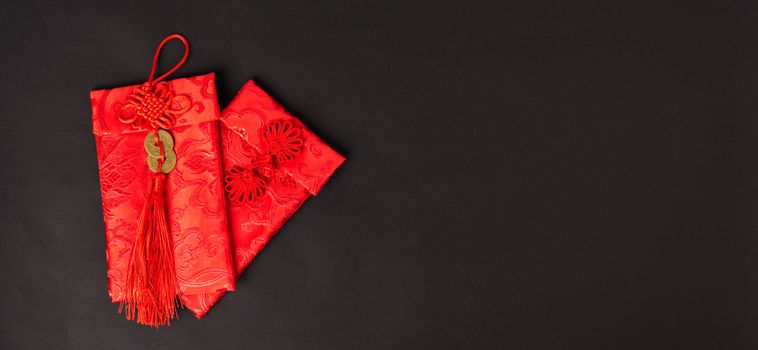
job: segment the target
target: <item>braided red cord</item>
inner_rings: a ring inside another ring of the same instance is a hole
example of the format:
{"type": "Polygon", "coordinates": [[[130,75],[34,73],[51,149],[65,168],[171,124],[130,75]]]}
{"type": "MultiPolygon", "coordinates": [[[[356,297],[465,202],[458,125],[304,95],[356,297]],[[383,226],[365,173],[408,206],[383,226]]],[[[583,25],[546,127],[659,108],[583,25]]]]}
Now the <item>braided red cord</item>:
{"type": "Polygon", "coordinates": [[[179,68],[186,60],[188,56],[189,52],[189,45],[187,40],[182,36],[178,34],[172,34],[163,39],[157,48],[153,60],[151,70],[147,83],[148,85],[152,86],[156,84],[171,74],[179,68]],[[175,39],[179,39],[183,44],[185,48],[183,56],[180,60],[175,66],[165,73],[160,76],[155,80],[153,79],[155,72],[159,55],[163,47],[170,41],[175,39]]]}

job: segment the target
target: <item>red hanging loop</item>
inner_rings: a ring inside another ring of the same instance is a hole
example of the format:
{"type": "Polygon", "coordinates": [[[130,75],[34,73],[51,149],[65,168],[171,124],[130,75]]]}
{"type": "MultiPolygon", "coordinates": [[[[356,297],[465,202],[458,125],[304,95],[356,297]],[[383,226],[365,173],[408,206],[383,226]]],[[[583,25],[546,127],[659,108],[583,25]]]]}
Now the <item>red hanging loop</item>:
{"type": "Polygon", "coordinates": [[[154,84],[159,82],[177,70],[186,60],[188,56],[189,52],[189,46],[188,42],[186,38],[179,34],[171,34],[162,40],[158,46],[155,53],[150,74],[147,83],[148,86],[153,86],[154,84]],[[175,66],[165,73],[160,76],[156,79],[153,79],[155,74],[156,67],[159,56],[162,49],[168,42],[175,39],[179,39],[183,44],[185,48],[183,56],[180,60],[175,66]]]}

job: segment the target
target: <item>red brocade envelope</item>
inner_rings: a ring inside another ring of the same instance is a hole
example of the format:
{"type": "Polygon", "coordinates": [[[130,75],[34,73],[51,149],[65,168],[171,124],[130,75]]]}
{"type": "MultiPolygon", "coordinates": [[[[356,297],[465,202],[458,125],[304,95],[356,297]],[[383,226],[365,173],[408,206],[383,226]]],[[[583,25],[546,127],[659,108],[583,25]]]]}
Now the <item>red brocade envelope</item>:
{"type": "MultiPolygon", "coordinates": [[[[335,170],[346,160],[328,146],[252,81],[248,81],[222,114],[220,127],[229,227],[236,271],[238,275],[246,268],[271,238],[311,195],[316,195],[335,170]]],[[[197,315],[204,315],[224,293],[220,292],[189,295],[185,304],[197,315]]]]}
{"type": "MultiPolygon", "coordinates": [[[[200,318],[203,313],[196,312],[205,308],[194,304],[194,296],[235,290],[235,275],[230,246],[219,141],[218,119],[220,115],[213,74],[156,82],[151,88],[155,94],[168,100],[165,111],[175,116],[173,124],[165,128],[172,137],[175,166],[165,176],[165,214],[172,243],[178,298],[200,318]]],[[[124,113],[141,106],[135,105],[133,96],[139,85],[91,91],[93,130],[96,139],[105,226],[109,294],[113,302],[124,302],[127,274],[140,215],[154,185],[151,172],[146,164],[146,154],[148,129],[124,123],[124,113]]],[[[169,318],[152,318],[141,323],[155,325],[166,324],[169,318]]],[[[170,144],[166,149],[171,153],[170,144]]]]}

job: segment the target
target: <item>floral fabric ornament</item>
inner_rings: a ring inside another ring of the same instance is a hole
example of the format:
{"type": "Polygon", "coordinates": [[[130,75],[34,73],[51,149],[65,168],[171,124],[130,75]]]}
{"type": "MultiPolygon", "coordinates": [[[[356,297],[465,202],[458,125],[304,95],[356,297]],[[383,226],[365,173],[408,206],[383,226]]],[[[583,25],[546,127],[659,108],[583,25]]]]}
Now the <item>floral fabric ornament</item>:
{"type": "MultiPolygon", "coordinates": [[[[228,218],[235,265],[237,275],[241,274],[270,239],[310,196],[315,196],[338,167],[344,162],[345,158],[328,146],[252,81],[248,81],[222,113],[220,130],[228,218]]],[[[188,297],[195,313],[199,315],[204,315],[225,292],[218,291],[204,294],[193,294],[188,297]]]]}
{"type": "Polygon", "coordinates": [[[213,74],[163,81],[166,77],[180,67],[187,56],[189,47],[185,39],[178,35],[170,35],[158,46],[149,78],[144,84],[91,91],[93,131],[96,140],[105,226],[109,293],[113,302],[121,303],[128,319],[135,319],[138,323],[154,326],[167,325],[176,315],[176,307],[180,302],[192,310],[200,309],[193,296],[235,290],[235,274],[231,255],[219,143],[218,119],[220,115],[213,74]],[[185,46],[185,54],[181,61],[166,73],[154,79],[156,61],[162,48],[168,41],[179,39],[185,46]]]}

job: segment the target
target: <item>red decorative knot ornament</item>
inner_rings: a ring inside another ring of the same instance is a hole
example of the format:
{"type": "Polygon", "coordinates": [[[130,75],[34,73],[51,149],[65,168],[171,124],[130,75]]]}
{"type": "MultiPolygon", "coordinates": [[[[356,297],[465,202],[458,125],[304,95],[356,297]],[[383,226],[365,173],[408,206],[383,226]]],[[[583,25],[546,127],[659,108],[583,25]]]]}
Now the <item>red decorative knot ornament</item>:
{"type": "Polygon", "coordinates": [[[120,111],[119,118],[122,123],[130,124],[135,130],[147,127],[148,131],[144,144],[147,155],[147,164],[152,172],[152,185],[146,201],[140,214],[126,278],[125,296],[120,305],[119,313],[124,309],[128,320],[136,319],[138,323],[153,326],[168,325],[177,315],[176,307],[180,304],[177,299],[179,289],[175,267],[174,248],[166,214],[165,191],[166,173],[172,170],[176,163],[176,155],[173,150],[173,139],[167,129],[172,127],[176,121],[176,115],[186,112],[189,108],[189,102],[178,109],[172,109],[171,105],[176,99],[165,84],[155,86],[159,82],[180,67],[186,59],[189,49],[186,39],[179,35],[175,34],[167,37],[160,43],[156,51],[148,81],[133,91],[120,111]],[[166,43],[174,39],[181,40],[185,47],[185,52],[181,61],[166,73],[154,80],[156,64],[161,50],[166,43]],[[132,109],[134,113],[123,113],[132,109]]]}
{"type": "Polygon", "coordinates": [[[278,165],[284,162],[293,160],[298,155],[303,144],[301,137],[301,130],[293,125],[291,121],[276,120],[267,124],[261,131],[261,137],[266,149],[266,154],[253,161],[250,165],[242,166],[236,166],[230,169],[225,177],[227,196],[231,202],[238,205],[250,202],[258,202],[264,196],[268,179],[272,177],[276,169],[274,162],[278,165]]]}
{"type": "Polygon", "coordinates": [[[178,116],[188,111],[191,106],[191,102],[188,96],[181,95],[175,96],[168,88],[167,84],[161,83],[153,86],[146,83],[135,89],[121,109],[119,115],[119,120],[123,123],[130,124],[136,129],[148,128],[152,130],[157,129],[169,129],[174,125],[178,116]]]}

